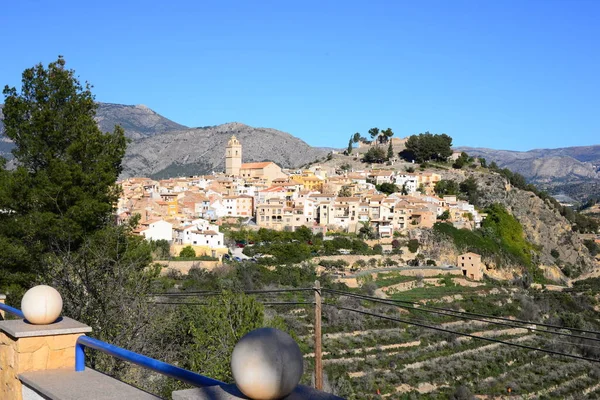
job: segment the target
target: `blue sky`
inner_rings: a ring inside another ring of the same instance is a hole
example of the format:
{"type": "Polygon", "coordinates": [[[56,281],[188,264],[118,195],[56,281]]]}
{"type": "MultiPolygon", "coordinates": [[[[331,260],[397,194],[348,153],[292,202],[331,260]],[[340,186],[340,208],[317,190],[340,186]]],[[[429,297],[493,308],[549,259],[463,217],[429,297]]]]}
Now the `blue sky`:
{"type": "Polygon", "coordinates": [[[287,131],[313,145],[344,147],[350,135],[357,131],[365,134],[370,127],[392,128],[399,137],[421,132],[446,133],[454,137],[454,144],[519,150],[594,144],[600,143],[600,23],[600,0],[351,1],[166,1],[108,0],[100,2],[23,0],[4,2],[0,11],[0,36],[2,40],[0,84],[19,85],[21,71],[39,62],[46,64],[61,54],[82,79],[91,82],[98,101],[129,104],[144,104],[172,120],[190,126],[214,125],[234,121],[287,131]]]}

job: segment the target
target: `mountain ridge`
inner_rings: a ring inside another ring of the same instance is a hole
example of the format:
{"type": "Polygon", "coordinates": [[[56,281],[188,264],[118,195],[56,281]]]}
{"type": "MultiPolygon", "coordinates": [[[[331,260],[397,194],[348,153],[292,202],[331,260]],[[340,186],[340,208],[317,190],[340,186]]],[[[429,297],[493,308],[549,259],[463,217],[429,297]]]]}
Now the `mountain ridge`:
{"type": "MultiPolygon", "coordinates": [[[[97,123],[102,131],[113,131],[115,124],[124,127],[126,137],[131,139],[123,163],[123,171],[122,178],[138,175],[161,177],[180,175],[203,174],[224,170],[224,155],[226,143],[231,135],[236,134],[242,142],[244,158],[246,162],[270,160],[286,168],[299,167],[315,160],[326,154],[329,150],[312,147],[300,139],[288,133],[271,128],[261,127],[256,128],[239,122],[230,122],[219,125],[199,127],[187,127],[166,118],[144,105],[125,105],[113,103],[99,103],[96,118],[97,123]]],[[[0,156],[12,158],[10,151],[15,145],[4,135],[4,128],[1,122],[2,116],[2,105],[0,105],[0,156]]]]}

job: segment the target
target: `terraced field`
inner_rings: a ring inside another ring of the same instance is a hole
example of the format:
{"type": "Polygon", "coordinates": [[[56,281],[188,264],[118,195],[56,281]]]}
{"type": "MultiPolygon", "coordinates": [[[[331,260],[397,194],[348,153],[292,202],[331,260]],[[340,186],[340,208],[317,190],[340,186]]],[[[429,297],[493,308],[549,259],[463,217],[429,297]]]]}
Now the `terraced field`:
{"type": "MultiPolygon", "coordinates": [[[[396,322],[338,309],[334,305],[370,312],[493,339],[591,358],[600,358],[600,342],[553,335],[528,329],[503,326],[481,321],[471,321],[444,315],[435,315],[333,294],[325,294],[325,302],[333,305],[325,306],[323,312],[323,362],[326,375],[326,389],[349,399],[369,399],[381,396],[391,399],[469,399],[473,398],[498,399],[507,397],[521,399],[600,399],[600,363],[568,358],[396,322]]],[[[498,287],[488,284],[460,292],[460,287],[442,288],[430,287],[431,297],[425,287],[394,294],[390,297],[417,300],[421,303],[451,309],[491,315],[518,318],[599,331],[592,296],[573,294],[566,295],[506,287],[498,287]]],[[[312,348],[312,337],[308,335],[302,337],[306,348],[312,348]]],[[[306,354],[306,360],[312,360],[314,354],[306,354]]],[[[310,323],[310,311],[306,316],[306,323],[310,323]]]]}

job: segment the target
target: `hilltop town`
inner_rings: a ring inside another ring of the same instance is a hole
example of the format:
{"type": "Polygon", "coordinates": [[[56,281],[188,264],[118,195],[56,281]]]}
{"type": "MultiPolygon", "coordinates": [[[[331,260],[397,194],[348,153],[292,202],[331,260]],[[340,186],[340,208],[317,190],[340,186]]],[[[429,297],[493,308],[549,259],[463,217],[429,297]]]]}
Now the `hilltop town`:
{"type": "MultiPolygon", "coordinates": [[[[338,168],[327,163],[316,163],[304,169],[285,170],[273,162],[243,163],[243,144],[233,135],[224,150],[227,170],[219,174],[156,180],[140,177],[126,179],[119,182],[123,190],[117,209],[118,219],[124,221],[137,214],[142,217],[135,232],[150,240],[165,240],[171,243],[171,253],[176,256],[185,246],[191,246],[198,256],[203,255],[220,259],[229,252],[224,235],[219,229],[222,224],[240,219],[247,228],[256,230],[261,228],[292,232],[301,227],[308,227],[313,234],[342,233],[360,234],[368,226],[367,239],[389,239],[406,235],[417,228],[433,228],[436,221],[443,220],[457,228],[478,229],[485,215],[466,200],[457,199],[457,195],[437,196],[434,190],[441,177],[439,173],[428,171],[415,171],[413,167],[399,169],[383,165],[376,168],[338,168]],[[400,187],[398,192],[387,194],[377,188],[400,187]]],[[[401,150],[406,139],[393,138],[390,143],[401,150]]],[[[468,273],[481,279],[482,273],[478,265],[478,271],[468,273]]],[[[363,149],[374,145],[360,143],[363,149]]]]}

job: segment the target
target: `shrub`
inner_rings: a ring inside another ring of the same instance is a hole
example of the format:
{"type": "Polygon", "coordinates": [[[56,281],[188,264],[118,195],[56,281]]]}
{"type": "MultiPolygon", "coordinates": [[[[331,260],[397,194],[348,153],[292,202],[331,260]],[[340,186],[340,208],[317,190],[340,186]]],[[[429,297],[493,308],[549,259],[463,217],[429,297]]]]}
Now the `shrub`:
{"type": "Polygon", "coordinates": [[[196,253],[192,246],[185,246],[180,252],[179,257],[182,258],[194,258],[196,257],[196,253]]]}
{"type": "Polygon", "coordinates": [[[408,248],[411,253],[416,253],[419,248],[420,245],[418,240],[416,239],[410,239],[408,243],[408,248]]]}

